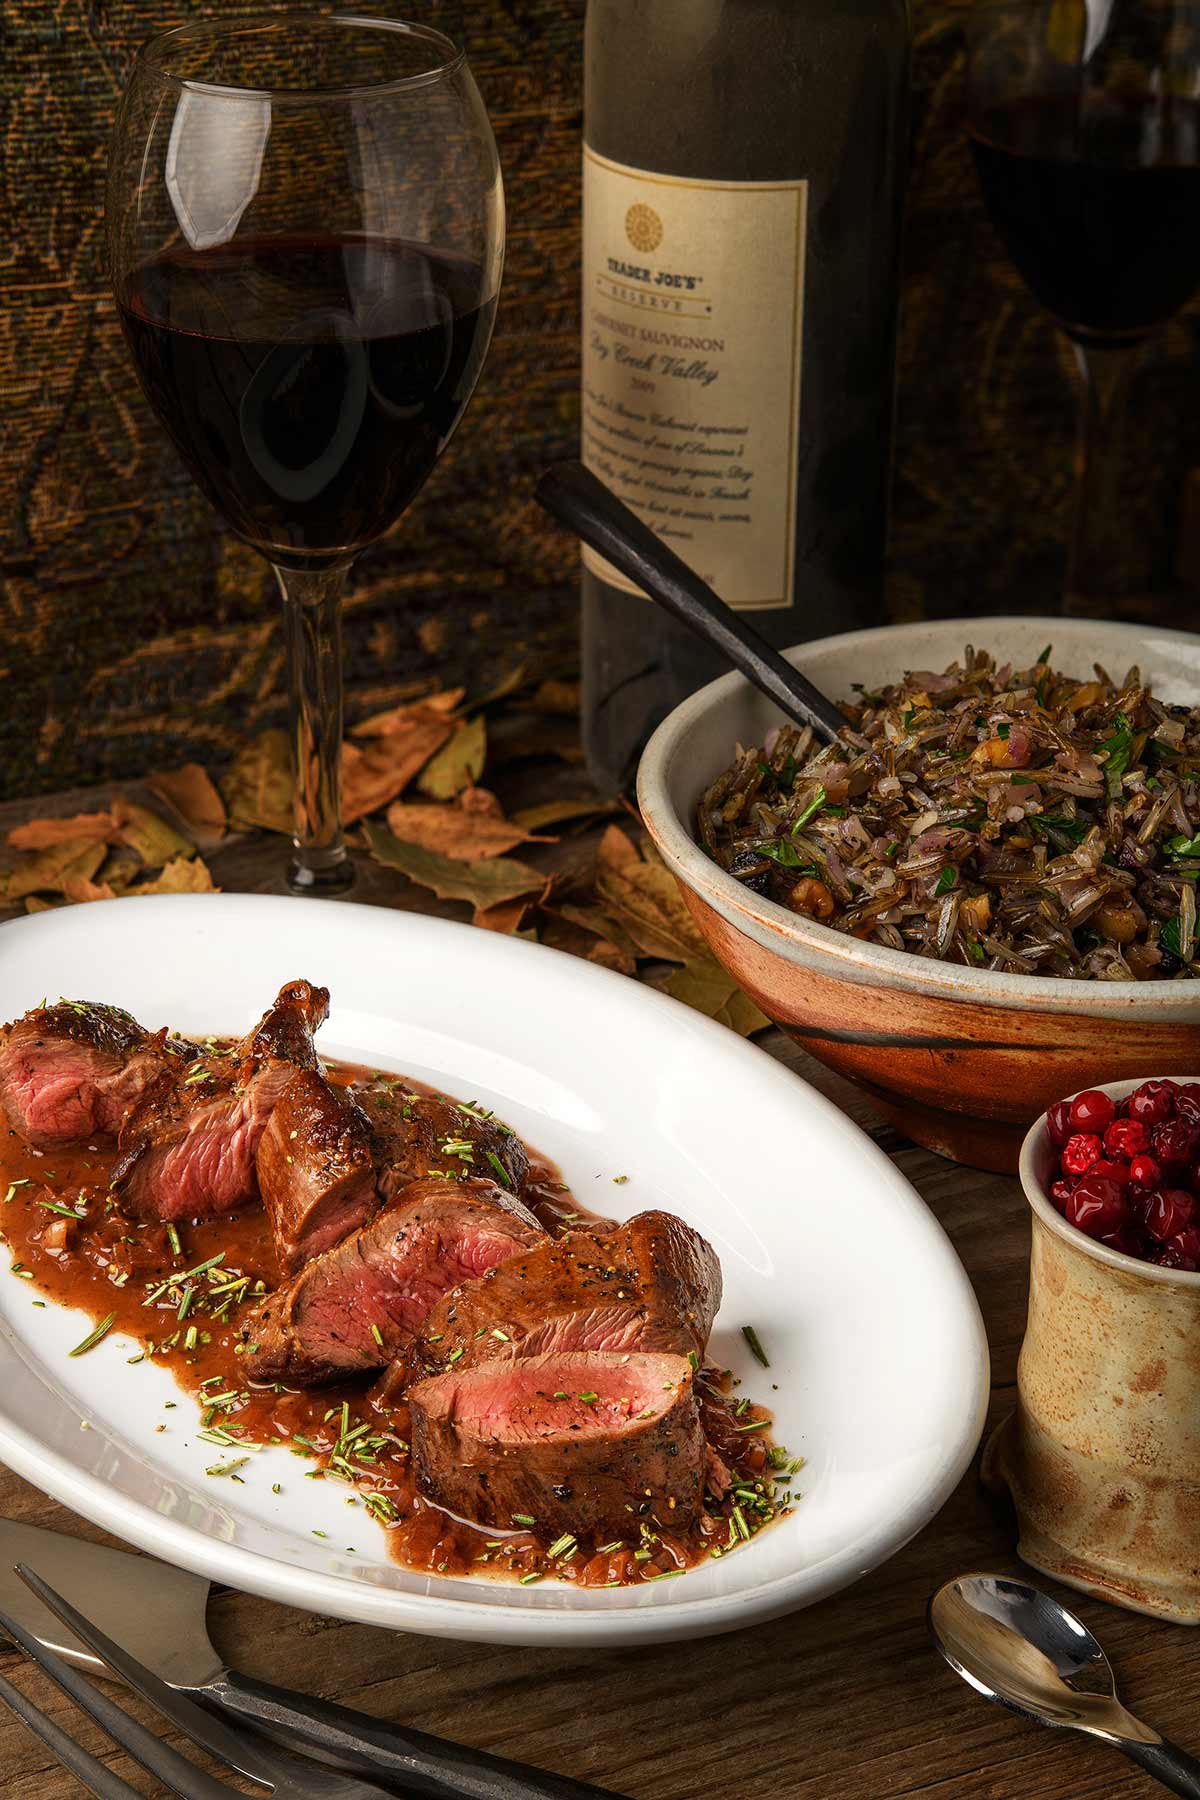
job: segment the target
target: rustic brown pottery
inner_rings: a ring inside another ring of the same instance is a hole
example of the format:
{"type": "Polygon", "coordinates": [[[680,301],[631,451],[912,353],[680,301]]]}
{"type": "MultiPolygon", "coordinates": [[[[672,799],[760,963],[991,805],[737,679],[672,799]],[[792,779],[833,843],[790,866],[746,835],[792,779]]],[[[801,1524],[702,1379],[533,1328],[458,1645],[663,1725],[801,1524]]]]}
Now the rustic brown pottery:
{"type": "MultiPolygon", "coordinates": [[[[1010,1489],[1018,1514],[1020,1557],[1040,1571],[1127,1608],[1183,1623],[1200,1624],[1200,1275],[1158,1268],[1102,1246],[1067,1224],[1047,1197],[1054,1152],[1042,1119],[1025,1139],[1020,1175],[1034,1215],[1028,1324],[1019,1360],[1017,1409],[993,1436],[984,1458],[984,1480],[1010,1489]]],[[[1136,1080],[1105,1085],[1115,1099],[1128,1094],[1136,1080]]]]}
{"type": "MultiPolygon", "coordinates": [[[[1099,983],[969,969],[861,942],[762,899],[718,868],[694,841],[695,808],[704,789],[731,760],[736,744],[760,743],[781,715],[740,676],[731,674],[703,689],[675,710],[650,740],[639,771],[638,796],[647,827],[714,953],[761,1009],[821,1060],[861,1084],[882,1114],[921,1144],[976,1167],[1015,1171],[1023,1135],[1036,1117],[1061,1094],[1152,1067],[1175,1074],[1200,1066],[1200,990],[1195,982],[1099,983]]],[[[1019,665],[1033,662],[1049,641],[1057,667],[1085,675],[1098,660],[1119,680],[1133,663],[1165,699],[1200,701],[1200,639],[1190,634],[1078,620],[1000,618],[899,626],[827,639],[788,651],[787,656],[833,698],[899,678],[905,670],[946,667],[973,640],[1019,665]]]]}

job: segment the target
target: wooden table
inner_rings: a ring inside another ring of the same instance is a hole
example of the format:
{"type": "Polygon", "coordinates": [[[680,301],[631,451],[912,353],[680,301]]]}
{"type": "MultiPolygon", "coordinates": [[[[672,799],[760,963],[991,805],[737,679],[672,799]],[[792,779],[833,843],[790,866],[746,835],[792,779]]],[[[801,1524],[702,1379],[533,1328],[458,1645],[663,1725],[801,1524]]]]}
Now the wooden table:
{"type": "MultiPolygon", "coordinates": [[[[434,1732],[580,1777],[641,1800],[744,1800],[758,1788],[788,1800],[883,1800],[919,1794],[927,1800],[1124,1800],[1161,1791],[1114,1753],[1069,1734],[1050,1734],[983,1703],[947,1670],[932,1648],[923,1616],[930,1591],[950,1575],[976,1567],[1019,1573],[1010,1511],[981,1492],[974,1466],[936,1520],[893,1560],[838,1597],[769,1625],[692,1645],[606,1652],[494,1648],[398,1635],[292,1610],[229,1590],[216,1591],[209,1611],[213,1640],[235,1667],[434,1732]]],[[[915,1186],[953,1240],[978,1294],[993,1355],[989,1428],[1011,1407],[1026,1306],[1027,1214],[1017,1181],[956,1167],[880,1126],[852,1088],[773,1030],[759,1040],[763,1050],[812,1082],[865,1127],[915,1186]]],[[[1200,1635],[1062,1592],[1110,1651],[1126,1701],[1179,1742],[1200,1748],[1200,1635]]],[[[82,1790],[4,1713],[0,1718],[0,1793],[8,1800],[73,1800],[82,1790]]],[[[232,845],[210,860],[221,886],[255,891],[274,884],[282,846],[257,840],[232,845]]],[[[143,1792],[159,1792],[29,1668],[16,1668],[19,1681],[36,1700],[143,1792]]],[[[0,1514],[94,1538],[102,1535],[19,1479],[0,1469],[0,1514]]],[[[412,909],[449,912],[386,871],[364,863],[360,899],[412,909]]],[[[95,792],[0,807],[0,835],[22,816],[102,804],[95,792]]],[[[11,1675],[19,1660],[0,1651],[0,1669],[11,1675]]]]}

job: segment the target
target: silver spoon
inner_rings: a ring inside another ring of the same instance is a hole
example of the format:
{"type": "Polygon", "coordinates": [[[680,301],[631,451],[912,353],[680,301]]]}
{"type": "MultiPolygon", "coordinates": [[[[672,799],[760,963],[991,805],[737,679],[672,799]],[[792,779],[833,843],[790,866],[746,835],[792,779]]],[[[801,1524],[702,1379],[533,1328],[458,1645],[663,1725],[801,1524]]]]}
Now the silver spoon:
{"type": "Polygon", "coordinates": [[[929,1623],[939,1650],[954,1670],[984,1697],[1045,1725],[1077,1729],[1114,1746],[1178,1796],[1200,1800],[1200,1763],[1133,1716],[1117,1698],[1113,1671],[1099,1643],[1086,1627],[1053,1597],[1031,1585],[997,1575],[972,1572],[947,1583],[934,1594],[929,1607],[929,1623]]]}

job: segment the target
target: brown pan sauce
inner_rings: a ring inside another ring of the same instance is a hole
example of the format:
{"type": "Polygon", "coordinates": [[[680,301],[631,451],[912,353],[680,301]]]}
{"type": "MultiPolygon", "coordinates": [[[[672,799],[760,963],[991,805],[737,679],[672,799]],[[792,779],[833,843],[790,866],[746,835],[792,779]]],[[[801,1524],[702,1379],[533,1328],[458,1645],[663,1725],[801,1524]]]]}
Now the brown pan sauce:
{"type": "MultiPolygon", "coordinates": [[[[590,1586],[620,1586],[680,1573],[707,1557],[729,1554],[765,1524],[790,1510],[788,1484],[800,1466],[771,1444],[767,1410],[735,1397],[730,1373],[707,1364],[698,1375],[705,1438],[731,1477],[730,1490],[687,1532],[668,1532],[654,1518],[633,1519],[622,1543],[542,1542],[533,1531],[498,1532],[455,1518],[417,1491],[409,1453],[407,1405],[375,1400],[364,1382],[304,1391],[249,1385],[242,1370],[242,1325],[254,1303],[280,1280],[269,1226],[262,1208],[175,1228],[125,1219],[107,1191],[114,1144],[100,1136],[87,1145],[38,1152],[10,1130],[0,1135],[0,1237],[11,1249],[15,1277],[27,1281],[32,1296],[83,1311],[93,1323],[138,1342],[129,1360],[164,1363],[202,1412],[202,1445],[211,1478],[238,1480],[245,1445],[283,1444],[313,1461],[323,1480],[343,1481],[383,1526],[391,1556],[408,1568],[451,1575],[495,1575],[528,1583],[554,1578],[590,1586]]],[[[556,1168],[530,1151],[530,1177],[523,1199],[552,1234],[611,1223],[575,1201],[556,1168]]],[[[328,1064],[328,1077],[353,1089],[379,1079],[380,1072],[348,1064],[328,1064]]],[[[435,1091],[403,1078],[416,1091],[435,1091]]]]}

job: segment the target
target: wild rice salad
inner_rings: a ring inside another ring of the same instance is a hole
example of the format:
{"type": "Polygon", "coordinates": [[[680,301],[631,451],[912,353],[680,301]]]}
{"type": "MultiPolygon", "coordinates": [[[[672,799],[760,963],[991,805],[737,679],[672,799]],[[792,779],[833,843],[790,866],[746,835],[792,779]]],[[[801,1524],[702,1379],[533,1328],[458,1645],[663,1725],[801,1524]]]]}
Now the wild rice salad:
{"type": "Polygon", "coordinates": [[[1135,666],[1117,683],[1099,664],[1084,681],[1053,670],[1048,647],[1033,667],[1018,670],[968,646],[963,660],[942,672],[916,671],[878,693],[859,688],[839,744],[821,747],[809,729],[778,728],[760,749],[743,750],[703,796],[698,819],[700,842],[718,864],[756,892],[830,927],[897,950],[1002,971],[1107,980],[1186,979],[1196,974],[1196,883],[1200,868],[1200,709],[1163,704],[1145,687],[1135,666]]]}

